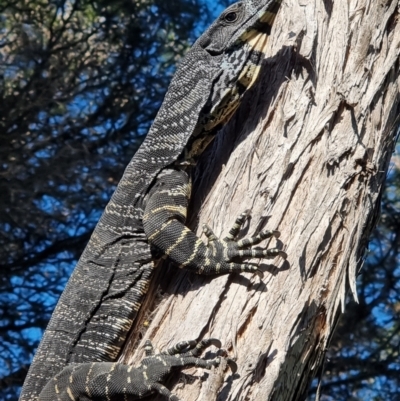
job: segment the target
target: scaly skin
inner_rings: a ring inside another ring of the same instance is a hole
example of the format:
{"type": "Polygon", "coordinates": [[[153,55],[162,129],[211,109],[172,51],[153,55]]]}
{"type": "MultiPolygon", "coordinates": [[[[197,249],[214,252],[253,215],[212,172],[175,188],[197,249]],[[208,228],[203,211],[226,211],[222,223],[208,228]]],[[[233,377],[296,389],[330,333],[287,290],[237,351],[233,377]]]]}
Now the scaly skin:
{"type": "MultiPolygon", "coordinates": [[[[181,342],[165,352],[155,355],[150,341],[146,341],[146,356],[137,368],[125,364],[106,362],[97,362],[81,364],[71,364],[65,368],[48,383],[39,395],[39,401],[80,401],[93,400],[97,401],[118,400],[124,401],[128,399],[132,401],[141,399],[155,393],[159,393],[165,396],[171,401],[179,401],[178,397],[174,395],[165,387],[161,383],[171,371],[195,366],[207,369],[219,366],[222,358],[218,357],[211,360],[207,360],[199,357],[202,351],[211,345],[221,347],[220,341],[216,339],[207,339],[200,342],[194,341],[181,342]]],[[[227,359],[228,364],[234,374],[237,369],[236,363],[231,360],[227,359]]]]}
{"type": "MultiPolygon", "coordinates": [[[[129,164],[112,198],[107,206],[56,307],[29,371],[20,397],[20,401],[35,401],[45,385],[71,363],[111,362],[116,360],[134,321],[147,290],[157,258],[166,255],[180,266],[201,274],[214,274],[242,271],[254,272],[257,268],[237,261],[241,257],[286,256],[278,250],[256,252],[249,249],[251,245],[260,242],[260,237],[236,242],[234,237],[219,241],[209,233],[210,243],[208,247],[184,226],[191,185],[190,170],[220,127],[228,121],[237,108],[244,93],[252,86],[258,75],[268,35],[281,0],[244,0],[229,7],[195,43],[178,68],[155,120],[145,140],[129,164]]],[[[261,235],[278,235],[278,231],[261,235]]]]}

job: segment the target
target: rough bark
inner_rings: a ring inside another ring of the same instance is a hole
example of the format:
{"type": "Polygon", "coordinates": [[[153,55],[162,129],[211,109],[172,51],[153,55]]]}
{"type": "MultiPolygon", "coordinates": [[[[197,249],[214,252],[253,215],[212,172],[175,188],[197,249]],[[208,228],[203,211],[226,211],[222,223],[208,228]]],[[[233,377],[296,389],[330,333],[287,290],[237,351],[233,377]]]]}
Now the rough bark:
{"type": "Polygon", "coordinates": [[[172,267],[161,266],[149,297],[149,304],[162,290],[163,298],[158,300],[147,330],[137,349],[133,351],[141,326],[137,326],[123,358],[137,362],[143,353],[143,341],[148,338],[160,349],[182,340],[209,337],[221,339],[230,356],[236,359],[240,370],[234,378],[220,369],[209,373],[193,370],[185,371],[186,385],[175,385],[172,391],[183,400],[302,400],[308,385],[321,363],[338,317],[344,307],[346,292],[349,287],[356,298],[355,277],[362,264],[369,236],[376,220],[380,197],[391,155],[400,107],[399,86],[400,23],[398,19],[398,0],[285,0],[274,26],[262,75],[236,116],[218,137],[198,168],[191,213],[191,228],[207,223],[217,235],[225,235],[239,213],[251,208],[251,218],[241,235],[251,235],[261,228],[279,229],[282,234],[278,243],[289,255],[287,260],[262,261],[264,279],[247,274],[209,279],[192,275],[172,267]]]}

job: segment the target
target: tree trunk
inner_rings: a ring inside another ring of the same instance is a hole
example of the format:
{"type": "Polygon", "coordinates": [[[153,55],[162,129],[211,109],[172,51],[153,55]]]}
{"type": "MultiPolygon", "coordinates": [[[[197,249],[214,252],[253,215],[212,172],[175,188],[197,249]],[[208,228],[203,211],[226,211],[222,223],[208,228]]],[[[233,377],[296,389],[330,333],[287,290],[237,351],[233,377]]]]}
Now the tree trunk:
{"type": "Polygon", "coordinates": [[[137,327],[123,357],[137,363],[143,354],[143,341],[149,337],[157,348],[163,349],[181,340],[214,337],[221,340],[230,357],[236,359],[239,369],[234,377],[220,368],[210,372],[192,369],[173,377],[172,391],[183,400],[303,400],[307,387],[319,368],[349,287],[356,299],[356,275],[362,264],[369,236],[376,220],[380,197],[393,147],[399,108],[399,72],[400,26],[397,0],[285,0],[279,12],[268,45],[268,56],[262,69],[262,75],[235,117],[218,136],[196,171],[190,225],[194,230],[206,222],[218,236],[225,236],[238,215],[246,209],[251,209],[251,218],[240,235],[249,237],[261,229],[280,229],[281,238],[268,244],[281,246],[288,254],[287,260],[261,261],[264,279],[250,274],[212,278],[198,277],[165,264],[159,268],[148,302],[158,298],[153,316],[143,314],[143,319],[152,320],[137,327]],[[148,329],[136,350],[138,333],[148,325],[148,329]],[[185,386],[176,383],[183,378],[187,378],[185,386]]]}

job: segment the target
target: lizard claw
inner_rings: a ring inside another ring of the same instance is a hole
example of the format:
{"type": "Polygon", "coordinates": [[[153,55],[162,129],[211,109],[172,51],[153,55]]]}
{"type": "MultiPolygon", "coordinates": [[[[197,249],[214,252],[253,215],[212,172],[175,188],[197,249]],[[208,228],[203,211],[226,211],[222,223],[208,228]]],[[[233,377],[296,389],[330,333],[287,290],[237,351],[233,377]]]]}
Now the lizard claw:
{"type": "Polygon", "coordinates": [[[233,375],[234,374],[237,372],[238,368],[237,364],[236,363],[236,362],[229,358],[227,358],[226,361],[227,361],[227,365],[228,365],[233,375]]]}
{"type": "Polygon", "coordinates": [[[275,238],[279,238],[281,234],[280,231],[276,230],[273,231],[273,235],[275,238]]]}
{"type": "Polygon", "coordinates": [[[264,276],[264,274],[262,270],[261,269],[257,269],[255,272],[256,275],[260,277],[261,280],[264,276]]]}
{"type": "Polygon", "coordinates": [[[288,255],[287,254],[287,253],[277,248],[271,248],[267,250],[266,253],[265,257],[269,259],[272,259],[278,256],[283,257],[281,258],[286,259],[288,255]]]}
{"type": "Polygon", "coordinates": [[[222,346],[222,344],[220,340],[215,338],[212,338],[208,339],[210,345],[212,345],[218,348],[221,348],[222,346]]]}
{"type": "Polygon", "coordinates": [[[279,256],[286,260],[288,255],[287,254],[287,253],[283,251],[279,251],[279,256]]]}
{"type": "Polygon", "coordinates": [[[219,357],[224,359],[229,367],[232,373],[233,374],[237,373],[238,367],[235,361],[229,358],[227,358],[227,351],[224,349],[220,349],[217,353],[217,354],[219,357]]]}

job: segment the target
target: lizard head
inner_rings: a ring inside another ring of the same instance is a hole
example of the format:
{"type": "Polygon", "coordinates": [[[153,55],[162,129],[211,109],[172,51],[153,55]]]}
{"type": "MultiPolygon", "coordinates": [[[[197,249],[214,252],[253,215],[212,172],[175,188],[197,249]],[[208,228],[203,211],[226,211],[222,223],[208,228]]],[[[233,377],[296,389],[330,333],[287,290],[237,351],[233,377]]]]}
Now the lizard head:
{"type": "Polygon", "coordinates": [[[211,55],[217,56],[227,52],[232,48],[242,45],[243,43],[253,39],[258,34],[269,34],[274,19],[282,0],[271,0],[267,1],[259,0],[243,0],[235,3],[228,7],[210,27],[198,40],[198,44],[211,55]]]}
{"type": "Polygon", "coordinates": [[[244,94],[254,83],[259,75],[268,37],[277,12],[282,0],[244,0],[233,4],[224,11],[220,16],[198,40],[193,48],[200,47],[217,66],[208,100],[201,110],[198,122],[194,131],[178,159],[179,164],[183,165],[181,160],[190,165],[195,165],[197,160],[214,137],[219,128],[228,122],[239,106],[244,94]]]}

